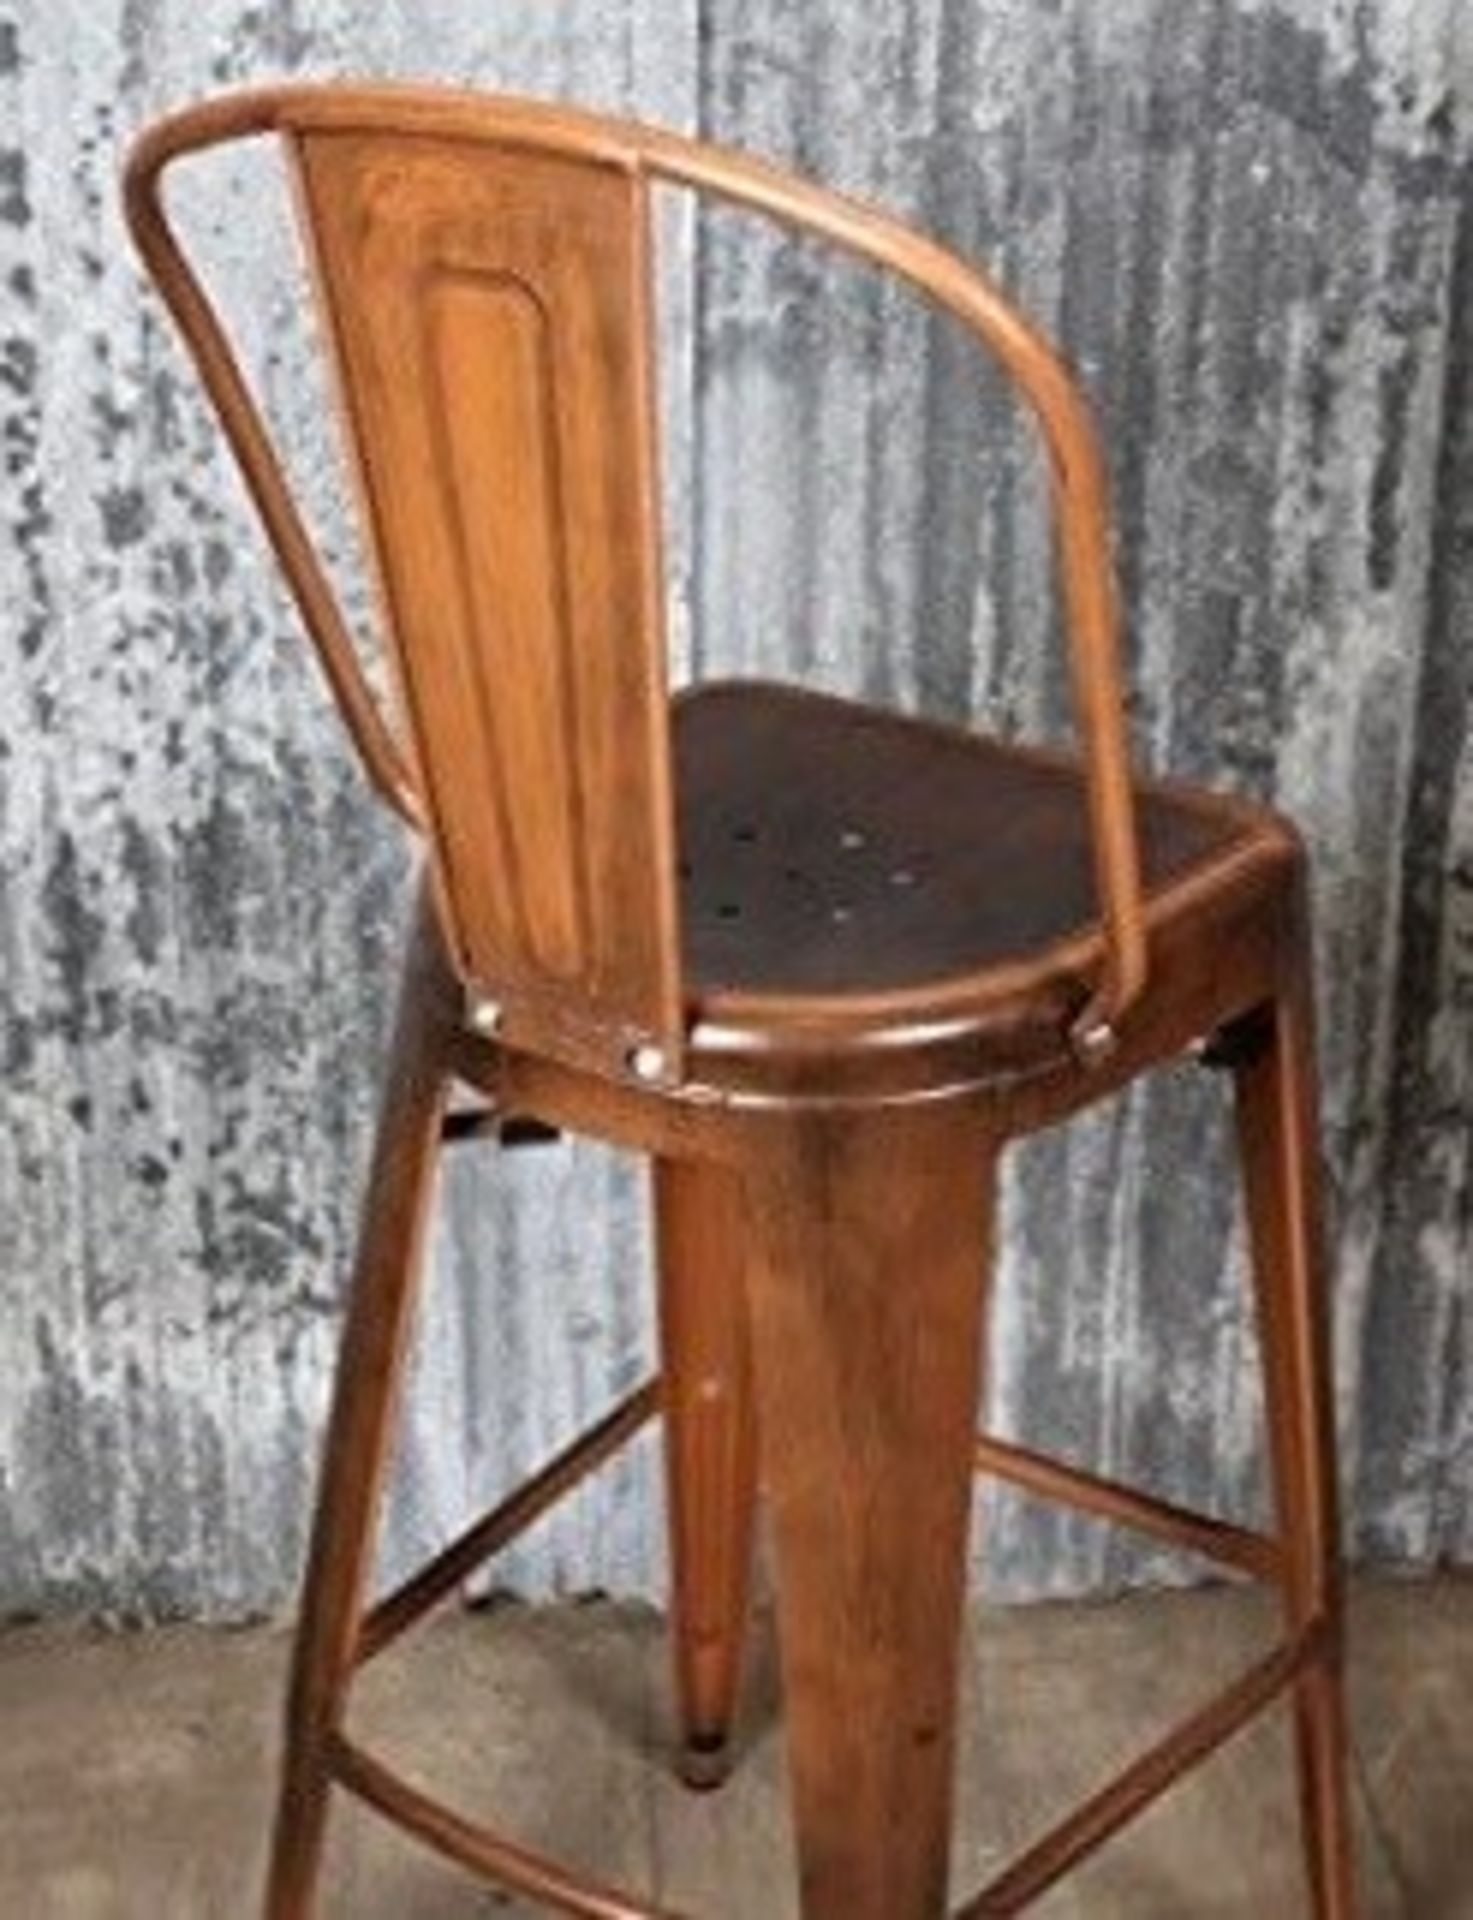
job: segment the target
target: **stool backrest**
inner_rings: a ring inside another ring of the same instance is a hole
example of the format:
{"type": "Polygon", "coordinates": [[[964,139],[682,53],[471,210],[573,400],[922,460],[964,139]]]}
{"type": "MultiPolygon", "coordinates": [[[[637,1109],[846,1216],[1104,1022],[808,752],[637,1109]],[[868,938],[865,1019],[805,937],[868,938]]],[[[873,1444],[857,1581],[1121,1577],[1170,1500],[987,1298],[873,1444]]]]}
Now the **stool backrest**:
{"type": "Polygon", "coordinates": [[[658,502],[649,187],[662,180],[707,190],[817,232],[915,282],[979,333],[1032,403],[1050,451],[1079,716],[1086,746],[1107,963],[1080,1030],[1107,1028],[1142,987],[1145,958],[1102,469],[1083,405],[1059,358],[995,290],[943,250],[876,212],[734,154],[642,127],[527,101],[400,88],[296,87],[224,97],[157,123],[135,145],[125,184],[132,231],[197,360],[372,780],[429,837],[449,946],[469,989],[517,1042],[595,1069],[679,1078],[684,1027],[658,502]],[[404,724],[404,736],[381,714],[221,323],[165,219],[161,172],[178,155],[263,131],[281,134],[290,149],[383,592],[404,724]]]}

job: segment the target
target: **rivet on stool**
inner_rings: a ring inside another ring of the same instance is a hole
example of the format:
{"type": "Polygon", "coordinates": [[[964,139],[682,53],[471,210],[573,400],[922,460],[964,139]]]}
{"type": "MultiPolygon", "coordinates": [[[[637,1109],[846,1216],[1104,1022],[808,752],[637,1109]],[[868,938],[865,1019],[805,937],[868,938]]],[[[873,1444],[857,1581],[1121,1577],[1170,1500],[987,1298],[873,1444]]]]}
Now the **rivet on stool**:
{"type": "Polygon", "coordinates": [[[658,1083],[666,1076],[668,1064],[666,1055],[663,1049],[652,1043],[642,1043],[632,1049],[628,1056],[628,1066],[635,1078],[647,1084],[658,1083]]]}
{"type": "Polygon", "coordinates": [[[503,1011],[500,1003],[488,997],[473,997],[468,1004],[466,1012],[466,1025],[473,1032],[482,1037],[489,1038],[495,1037],[501,1029],[503,1018],[503,1011]]]}
{"type": "Polygon", "coordinates": [[[1102,1064],[1113,1055],[1118,1046],[1118,1036],[1113,1026],[1107,1022],[1098,1022],[1082,1030],[1076,1031],[1073,1036],[1073,1045],[1080,1062],[1088,1067],[1102,1064]]]}

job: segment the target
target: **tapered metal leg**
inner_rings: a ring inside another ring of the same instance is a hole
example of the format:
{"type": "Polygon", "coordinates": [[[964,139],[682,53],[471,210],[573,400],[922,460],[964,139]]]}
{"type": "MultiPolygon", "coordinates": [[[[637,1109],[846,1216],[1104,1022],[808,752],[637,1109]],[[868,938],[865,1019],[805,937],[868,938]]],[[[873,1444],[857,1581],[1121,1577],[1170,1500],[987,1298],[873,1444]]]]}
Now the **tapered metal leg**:
{"type": "Polygon", "coordinates": [[[1315,1060],[1307,954],[1301,952],[1281,998],[1256,1022],[1255,1040],[1235,1070],[1239,1130],[1259,1313],[1276,1503],[1289,1554],[1288,1616],[1294,1630],[1318,1621],[1326,1625],[1326,1651],[1295,1686],[1295,1715],[1304,1831],[1315,1920],[1354,1920],[1358,1910],[1350,1802],[1343,1675],[1344,1649],[1329,1309],[1323,1257],[1315,1060]]]}
{"type": "Polygon", "coordinates": [[[283,1768],[265,1910],[266,1920],[308,1920],[314,1909],[329,1789],[323,1746],[339,1720],[352,1667],[409,1336],[440,1134],[444,1081],[432,929],[422,916],[406,970],[377,1142],[368,1186],[340,1356],[290,1684],[283,1768]]]}
{"type": "Polygon", "coordinates": [[[740,1681],[747,1626],[756,1498],[756,1425],[752,1391],[744,1273],[748,1232],[736,1175],[719,1166],[663,1159],[654,1166],[660,1282],[660,1308],[672,1589],[672,1617],[683,1744],[681,1771],[688,1784],[700,1788],[718,1785],[730,1766],[730,1737],[740,1681]]]}
{"type": "Polygon", "coordinates": [[[784,1151],[752,1183],[750,1281],[764,1485],[773,1505],[779,1619],[804,1920],[940,1920],[946,1909],[957,1691],[992,1184],[990,1147],[966,1115],[930,1110],[796,1121],[784,1151]]]}

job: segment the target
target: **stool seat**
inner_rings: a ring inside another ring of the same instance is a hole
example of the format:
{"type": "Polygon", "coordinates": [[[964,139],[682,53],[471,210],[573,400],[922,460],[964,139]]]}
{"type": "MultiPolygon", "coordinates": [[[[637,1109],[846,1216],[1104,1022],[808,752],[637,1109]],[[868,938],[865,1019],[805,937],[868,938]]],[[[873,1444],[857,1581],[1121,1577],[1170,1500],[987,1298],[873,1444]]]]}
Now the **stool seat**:
{"type": "MultiPolygon", "coordinates": [[[[1075,755],[1011,743],[792,685],[727,679],[687,689],[674,702],[682,927],[693,1063],[703,1079],[729,1087],[806,1084],[812,1092],[884,1078],[892,1090],[1007,1075],[1067,1057],[1069,1029],[1104,965],[1084,763],[1075,755]]],[[[1271,809],[1181,783],[1135,782],[1145,917],[1158,940],[1212,921],[1223,928],[1270,919],[1301,858],[1295,829],[1271,809]]]]}
{"type": "MultiPolygon", "coordinates": [[[[725,680],[690,690],[675,706],[684,945],[689,981],[701,999],[737,994],[840,996],[926,990],[950,978],[1047,956],[1049,950],[1098,931],[1093,854],[1083,766],[1077,757],[1008,744],[949,726],[782,684],[725,680]]],[[[1146,890],[1158,893],[1185,877],[1235,873],[1245,837],[1258,830],[1278,840],[1277,816],[1197,789],[1139,783],[1137,817],[1146,890]]]]}

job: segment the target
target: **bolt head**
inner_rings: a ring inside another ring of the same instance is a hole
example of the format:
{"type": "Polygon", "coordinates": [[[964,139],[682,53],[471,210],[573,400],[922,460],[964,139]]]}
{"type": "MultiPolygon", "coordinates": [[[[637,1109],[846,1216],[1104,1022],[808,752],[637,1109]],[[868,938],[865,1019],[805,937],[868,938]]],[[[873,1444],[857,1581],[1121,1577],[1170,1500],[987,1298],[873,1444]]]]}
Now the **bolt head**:
{"type": "Polygon", "coordinates": [[[471,1031],[483,1037],[492,1038],[499,1032],[502,1022],[502,1010],[498,1002],[487,998],[478,998],[471,1003],[467,1013],[467,1024],[471,1031]]]}
{"type": "Polygon", "coordinates": [[[633,1076],[644,1083],[657,1083],[664,1078],[667,1070],[667,1059],[663,1049],[652,1043],[644,1043],[635,1047],[630,1053],[628,1063],[633,1076]]]}
{"type": "Polygon", "coordinates": [[[1075,1044],[1079,1055],[1085,1063],[1091,1066],[1101,1064],[1114,1054],[1119,1044],[1116,1032],[1108,1022],[1100,1022],[1077,1035],[1075,1044]]]}

